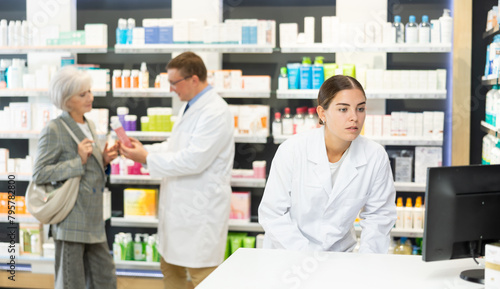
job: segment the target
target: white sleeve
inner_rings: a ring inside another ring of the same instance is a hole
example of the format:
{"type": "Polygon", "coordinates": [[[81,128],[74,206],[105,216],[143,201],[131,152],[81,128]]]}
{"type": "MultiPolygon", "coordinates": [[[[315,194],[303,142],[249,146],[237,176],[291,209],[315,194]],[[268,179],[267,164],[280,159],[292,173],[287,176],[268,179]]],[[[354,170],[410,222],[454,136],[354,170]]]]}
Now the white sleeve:
{"type": "Polygon", "coordinates": [[[390,232],[394,225],[397,215],[395,201],[396,192],[394,186],[392,173],[387,155],[385,155],[377,175],[366,203],[360,215],[361,220],[360,225],[362,229],[359,253],[387,253],[390,243],[390,232]]]}
{"type": "Polygon", "coordinates": [[[294,250],[307,250],[309,246],[309,240],[301,233],[296,222],[292,220],[290,215],[291,199],[290,195],[297,192],[292,192],[292,181],[293,153],[287,147],[288,143],[284,143],[278,149],[272,163],[269,177],[267,181],[263,197],[258,210],[259,223],[261,224],[265,231],[266,238],[272,242],[271,246],[274,248],[280,248],[294,250]]]}
{"type": "Polygon", "coordinates": [[[151,145],[144,145],[144,147],[148,153],[156,153],[164,151],[166,151],[168,147],[168,140],[160,143],[156,143],[151,145]]]}
{"type": "MultiPolygon", "coordinates": [[[[222,150],[225,150],[228,145],[235,145],[231,142],[233,133],[233,125],[231,115],[225,110],[216,112],[210,111],[201,114],[198,120],[198,124],[187,140],[185,148],[175,152],[159,152],[149,153],[147,157],[147,165],[152,177],[161,177],[182,176],[198,174],[204,171],[218,156],[222,150]]],[[[150,149],[161,149],[162,147],[147,148],[150,149]]]]}

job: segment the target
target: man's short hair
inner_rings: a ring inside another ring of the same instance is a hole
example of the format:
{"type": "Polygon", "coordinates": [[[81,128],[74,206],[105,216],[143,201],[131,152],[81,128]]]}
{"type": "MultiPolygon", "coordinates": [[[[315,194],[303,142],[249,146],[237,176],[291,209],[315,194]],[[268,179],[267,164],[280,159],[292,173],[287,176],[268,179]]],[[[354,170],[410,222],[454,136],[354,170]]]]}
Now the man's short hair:
{"type": "Polygon", "coordinates": [[[184,52],[171,60],[167,65],[167,69],[177,69],[184,77],[196,75],[202,82],[206,81],[207,77],[207,70],[203,61],[198,55],[192,52],[184,52]]]}

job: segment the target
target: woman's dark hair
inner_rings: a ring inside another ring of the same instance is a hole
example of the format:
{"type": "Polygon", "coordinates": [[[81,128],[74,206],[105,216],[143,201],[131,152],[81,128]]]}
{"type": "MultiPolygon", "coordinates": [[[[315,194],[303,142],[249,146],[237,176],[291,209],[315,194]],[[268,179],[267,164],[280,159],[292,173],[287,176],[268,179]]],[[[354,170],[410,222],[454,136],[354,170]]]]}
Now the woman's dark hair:
{"type": "MultiPolygon", "coordinates": [[[[318,95],[318,105],[322,107],[327,110],[331,102],[335,97],[338,92],[345,90],[354,89],[358,89],[362,91],[363,95],[366,97],[364,90],[359,82],[355,78],[348,76],[340,75],[336,75],[329,78],[324,82],[320,88],[318,95]]],[[[319,123],[323,125],[323,121],[319,118],[319,123]]]]}

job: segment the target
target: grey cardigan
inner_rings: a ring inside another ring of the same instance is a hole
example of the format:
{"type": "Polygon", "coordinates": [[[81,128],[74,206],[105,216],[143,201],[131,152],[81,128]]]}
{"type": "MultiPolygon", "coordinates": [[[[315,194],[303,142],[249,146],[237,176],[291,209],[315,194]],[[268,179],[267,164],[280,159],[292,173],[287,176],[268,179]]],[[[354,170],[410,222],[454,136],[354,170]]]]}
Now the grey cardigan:
{"type": "Polygon", "coordinates": [[[86,137],[68,112],[64,112],[61,116],[51,121],[41,132],[38,144],[37,156],[33,173],[33,181],[38,184],[43,184],[52,182],[63,181],[76,176],[82,176],[79,187],[78,197],[73,208],[67,217],[61,222],[52,226],[52,234],[56,240],[69,241],[83,243],[97,243],[106,241],[103,217],[103,201],[102,194],[106,179],[103,163],[102,153],[97,141],[94,125],[91,121],[87,120],[93,137],[95,141],[93,151],[86,164],[82,165],[78,152],[78,146],[64,127],[60,121],[64,121],[80,141],[86,137]]]}

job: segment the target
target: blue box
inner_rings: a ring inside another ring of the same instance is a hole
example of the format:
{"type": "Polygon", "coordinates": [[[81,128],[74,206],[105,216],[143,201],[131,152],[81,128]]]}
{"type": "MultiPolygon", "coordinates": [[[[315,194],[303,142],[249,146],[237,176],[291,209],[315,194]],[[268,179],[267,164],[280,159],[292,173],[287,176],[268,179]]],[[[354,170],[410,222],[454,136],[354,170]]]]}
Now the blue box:
{"type": "Polygon", "coordinates": [[[145,33],[145,44],[158,44],[159,42],[159,27],[157,26],[155,27],[144,27],[145,33]]]}
{"type": "Polygon", "coordinates": [[[168,26],[164,27],[159,27],[159,43],[164,44],[173,44],[173,26],[168,26]]]}

